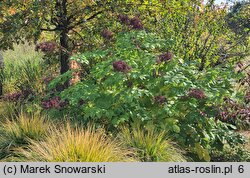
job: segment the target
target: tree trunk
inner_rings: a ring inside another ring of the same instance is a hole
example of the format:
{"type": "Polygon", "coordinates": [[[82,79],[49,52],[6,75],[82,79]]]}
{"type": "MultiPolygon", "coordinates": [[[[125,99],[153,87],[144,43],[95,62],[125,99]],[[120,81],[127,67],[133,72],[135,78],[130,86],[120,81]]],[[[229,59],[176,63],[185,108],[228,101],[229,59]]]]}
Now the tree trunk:
{"type": "Polygon", "coordinates": [[[205,57],[202,57],[201,62],[199,67],[199,71],[203,71],[203,70],[205,67],[205,61],[206,63],[205,57]]]}
{"type": "Polygon", "coordinates": [[[69,53],[68,38],[67,33],[66,31],[62,31],[60,38],[60,44],[61,48],[60,55],[60,62],[61,66],[60,73],[62,74],[68,71],[69,69],[69,59],[70,55],[69,53]]]}
{"type": "MultiPolygon", "coordinates": [[[[0,75],[2,74],[4,59],[3,61],[3,56],[1,50],[0,53],[0,75]]],[[[3,87],[2,80],[2,76],[0,76],[0,96],[4,95],[3,94],[3,87]]]]}

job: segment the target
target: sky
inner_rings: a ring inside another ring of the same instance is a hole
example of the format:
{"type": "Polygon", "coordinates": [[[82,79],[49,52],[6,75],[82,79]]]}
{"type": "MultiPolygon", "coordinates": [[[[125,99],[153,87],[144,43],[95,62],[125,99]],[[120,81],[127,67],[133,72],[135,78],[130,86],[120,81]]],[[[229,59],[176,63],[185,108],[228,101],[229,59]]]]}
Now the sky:
{"type": "MultiPolygon", "coordinates": [[[[228,0],[215,0],[215,3],[220,4],[223,2],[224,3],[228,2],[226,1],[228,0]]],[[[233,5],[232,0],[229,4],[229,5],[233,5]]],[[[237,0],[234,2],[239,1],[241,0],[237,0]]]]}
{"type": "Polygon", "coordinates": [[[216,0],[215,2],[219,4],[222,2],[225,2],[225,0],[216,0]]]}
{"type": "MultiPolygon", "coordinates": [[[[226,0],[215,0],[216,5],[217,4],[221,4],[222,2],[225,3],[228,1],[226,0]]],[[[206,0],[205,1],[206,3],[206,0]]]]}

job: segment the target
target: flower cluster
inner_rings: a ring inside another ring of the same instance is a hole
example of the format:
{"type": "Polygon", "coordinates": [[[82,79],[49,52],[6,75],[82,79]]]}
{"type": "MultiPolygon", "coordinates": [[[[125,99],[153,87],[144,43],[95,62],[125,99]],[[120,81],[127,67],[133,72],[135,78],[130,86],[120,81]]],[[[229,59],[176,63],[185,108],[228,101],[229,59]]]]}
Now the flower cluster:
{"type": "Polygon", "coordinates": [[[140,21],[139,17],[135,16],[137,17],[132,18],[130,21],[130,25],[131,25],[133,29],[139,30],[143,29],[143,25],[141,19],[140,21]]]}
{"type": "Polygon", "coordinates": [[[127,15],[119,14],[118,17],[119,21],[123,24],[128,25],[130,24],[130,19],[127,15]]]}
{"type": "Polygon", "coordinates": [[[165,103],[167,100],[165,96],[163,96],[159,95],[161,96],[156,96],[155,95],[154,100],[156,103],[161,105],[165,103]]]}
{"type": "Polygon", "coordinates": [[[35,50],[38,51],[40,50],[41,51],[45,53],[50,53],[54,52],[57,48],[57,43],[52,41],[48,41],[50,42],[43,42],[36,45],[35,50]]]}
{"type": "Polygon", "coordinates": [[[134,17],[130,19],[127,15],[118,15],[119,20],[122,24],[129,25],[131,28],[132,26],[132,29],[140,30],[143,29],[143,25],[141,19],[137,16],[134,17]]]}
{"type": "Polygon", "coordinates": [[[158,64],[162,62],[170,61],[173,57],[173,54],[170,52],[165,52],[167,53],[160,54],[158,57],[157,62],[158,64]]]}
{"type": "Polygon", "coordinates": [[[105,29],[101,32],[101,36],[104,38],[108,40],[112,39],[114,35],[113,32],[109,31],[111,30],[105,29]]]}
{"type": "Polygon", "coordinates": [[[53,108],[60,109],[61,109],[67,105],[67,102],[60,100],[62,99],[58,96],[57,96],[53,98],[51,98],[48,100],[43,100],[42,102],[42,106],[43,108],[48,110],[53,108]]]}
{"type": "Polygon", "coordinates": [[[190,97],[198,99],[202,99],[206,98],[206,96],[203,90],[199,89],[190,89],[188,95],[190,97]]]}
{"type": "Polygon", "coordinates": [[[113,62],[113,69],[118,72],[121,72],[125,73],[129,71],[130,69],[131,71],[131,67],[125,62],[126,61],[121,60],[113,62]]]}

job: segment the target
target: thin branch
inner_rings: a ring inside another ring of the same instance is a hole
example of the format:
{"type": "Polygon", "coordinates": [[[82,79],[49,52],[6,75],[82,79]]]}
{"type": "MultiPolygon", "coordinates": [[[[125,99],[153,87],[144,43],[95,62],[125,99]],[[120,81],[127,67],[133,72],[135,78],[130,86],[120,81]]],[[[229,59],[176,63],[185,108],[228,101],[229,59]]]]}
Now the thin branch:
{"type": "Polygon", "coordinates": [[[77,16],[78,18],[80,14],[84,14],[82,13],[89,8],[91,7],[89,6],[88,6],[84,7],[84,8],[74,12],[74,13],[68,16],[68,21],[70,21],[74,22],[77,18],[77,16]]]}
{"type": "Polygon", "coordinates": [[[56,31],[60,29],[57,28],[51,29],[45,28],[40,28],[41,31],[56,31]]]}
{"type": "Polygon", "coordinates": [[[75,24],[74,24],[67,29],[71,30],[77,26],[83,23],[85,23],[90,20],[95,18],[95,17],[103,12],[104,11],[100,11],[96,13],[89,17],[89,18],[81,20],[82,21],[79,21],[75,24]]]}
{"type": "Polygon", "coordinates": [[[84,40],[84,39],[80,33],[73,29],[70,29],[80,37],[83,42],[84,40]]]}
{"type": "Polygon", "coordinates": [[[241,43],[244,39],[245,38],[248,36],[249,32],[247,32],[247,33],[242,35],[238,40],[236,43],[236,44],[233,45],[226,49],[226,51],[230,51],[228,50],[232,49],[241,43]]]}
{"type": "Polygon", "coordinates": [[[250,64],[248,64],[248,65],[244,67],[244,68],[240,70],[241,72],[244,71],[249,67],[250,67],[250,64]]]}

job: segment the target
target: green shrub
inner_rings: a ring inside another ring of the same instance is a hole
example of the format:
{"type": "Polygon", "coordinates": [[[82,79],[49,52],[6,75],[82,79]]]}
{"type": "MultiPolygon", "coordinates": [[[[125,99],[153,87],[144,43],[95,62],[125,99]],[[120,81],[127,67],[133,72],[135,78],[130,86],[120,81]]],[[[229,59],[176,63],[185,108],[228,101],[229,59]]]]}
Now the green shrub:
{"type": "Polygon", "coordinates": [[[130,157],[132,152],[126,149],[122,148],[120,144],[116,141],[112,140],[108,137],[101,131],[95,131],[90,127],[85,130],[79,128],[73,129],[68,124],[66,128],[64,127],[58,129],[54,128],[49,132],[45,141],[30,141],[31,145],[26,149],[21,151],[21,155],[23,155],[27,160],[32,161],[60,162],[110,162],[127,161],[131,161],[135,160],[130,157]]]}
{"type": "Polygon", "coordinates": [[[222,151],[212,151],[211,156],[211,161],[216,162],[249,162],[250,160],[250,154],[249,150],[247,150],[241,147],[237,147],[235,148],[226,148],[222,151]]]}
{"type": "MultiPolygon", "coordinates": [[[[89,52],[78,55],[71,58],[87,65],[88,73],[81,81],[59,93],[60,99],[68,103],[60,110],[72,117],[87,123],[90,121],[100,125],[104,125],[111,130],[124,123],[130,123],[134,120],[153,123],[160,129],[167,130],[176,140],[180,144],[198,155],[201,160],[210,161],[209,153],[212,146],[216,146],[219,150],[224,143],[224,133],[227,133],[233,129],[232,125],[221,123],[218,126],[216,119],[219,113],[218,107],[224,102],[226,97],[237,97],[237,93],[233,89],[233,84],[239,77],[237,73],[233,72],[233,66],[228,65],[224,68],[216,67],[201,71],[198,70],[195,62],[185,62],[170,51],[172,40],[161,39],[157,35],[143,31],[133,31],[129,32],[116,34],[116,42],[113,47],[106,49],[89,52]],[[217,134],[212,134],[217,130],[222,130],[217,134]]],[[[50,83],[51,90],[59,81],[56,79],[50,83]]],[[[234,139],[240,142],[232,142],[235,144],[242,143],[242,139],[234,139]]],[[[237,135],[232,135],[231,141],[237,135]]]]}

